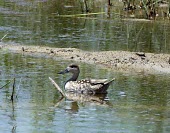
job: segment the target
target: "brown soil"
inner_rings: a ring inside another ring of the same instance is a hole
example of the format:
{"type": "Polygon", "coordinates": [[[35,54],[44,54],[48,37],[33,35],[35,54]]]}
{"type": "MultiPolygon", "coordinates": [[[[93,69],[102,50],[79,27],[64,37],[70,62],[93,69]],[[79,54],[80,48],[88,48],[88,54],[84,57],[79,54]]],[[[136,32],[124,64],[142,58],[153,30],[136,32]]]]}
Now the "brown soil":
{"type": "Polygon", "coordinates": [[[10,45],[0,44],[0,49],[3,50],[7,50],[11,52],[17,53],[21,53],[31,55],[35,55],[39,56],[43,55],[53,58],[60,58],[68,60],[72,60],[82,62],[91,63],[101,65],[105,67],[110,68],[116,71],[132,72],[136,72],[157,73],[170,73],[170,55],[168,54],[164,54],[144,53],[137,52],[117,51],[107,51],[95,52],[83,51],[78,49],[72,48],[53,48],[49,47],[33,46],[12,45],[10,45]]]}

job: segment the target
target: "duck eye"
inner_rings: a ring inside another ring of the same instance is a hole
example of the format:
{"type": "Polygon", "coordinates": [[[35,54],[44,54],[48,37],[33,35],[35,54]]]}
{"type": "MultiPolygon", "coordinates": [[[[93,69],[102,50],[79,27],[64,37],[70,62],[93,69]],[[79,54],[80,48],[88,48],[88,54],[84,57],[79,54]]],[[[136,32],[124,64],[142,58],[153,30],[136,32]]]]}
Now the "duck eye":
{"type": "Polygon", "coordinates": [[[73,68],[77,68],[77,66],[76,65],[72,65],[69,67],[73,68]]]}

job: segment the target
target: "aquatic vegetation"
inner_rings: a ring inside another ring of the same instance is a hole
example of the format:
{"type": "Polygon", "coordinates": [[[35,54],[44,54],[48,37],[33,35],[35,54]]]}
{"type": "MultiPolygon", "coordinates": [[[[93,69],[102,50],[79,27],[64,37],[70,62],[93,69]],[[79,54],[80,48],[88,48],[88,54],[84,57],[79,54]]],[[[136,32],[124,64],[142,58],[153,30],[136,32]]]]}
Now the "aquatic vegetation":
{"type": "Polygon", "coordinates": [[[137,10],[144,11],[145,15],[147,19],[154,19],[159,16],[165,17],[168,17],[169,18],[170,13],[169,8],[170,10],[169,4],[170,3],[164,0],[122,0],[124,6],[124,10],[129,12],[134,13],[136,9],[137,10]],[[162,15],[163,13],[163,16],[162,15]]]}

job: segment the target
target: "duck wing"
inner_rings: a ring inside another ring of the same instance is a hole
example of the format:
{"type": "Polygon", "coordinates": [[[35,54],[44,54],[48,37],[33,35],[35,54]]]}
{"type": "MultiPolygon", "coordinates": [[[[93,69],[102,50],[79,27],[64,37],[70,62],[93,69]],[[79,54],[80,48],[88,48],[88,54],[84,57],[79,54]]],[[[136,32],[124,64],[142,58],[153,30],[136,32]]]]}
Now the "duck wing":
{"type": "Polygon", "coordinates": [[[69,91],[81,93],[97,93],[95,92],[100,93],[105,93],[105,92],[107,89],[109,85],[114,79],[110,80],[104,79],[82,79],[84,80],[74,81],[70,81],[66,83],[65,88],[68,92],[69,91]]]}
{"type": "Polygon", "coordinates": [[[110,83],[114,81],[116,79],[114,78],[110,80],[106,79],[88,79],[84,80],[87,81],[88,85],[87,84],[88,90],[89,90],[93,92],[94,94],[94,92],[97,93],[108,93],[106,92],[108,87],[109,87],[110,83]]]}
{"type": "Polygon", "coordinates": [[[103,85],[110,83],[116,79],[114,78],[110,80],[106,79],[89,79],[90,83],[93,84],[105,84],[103,85]]]}

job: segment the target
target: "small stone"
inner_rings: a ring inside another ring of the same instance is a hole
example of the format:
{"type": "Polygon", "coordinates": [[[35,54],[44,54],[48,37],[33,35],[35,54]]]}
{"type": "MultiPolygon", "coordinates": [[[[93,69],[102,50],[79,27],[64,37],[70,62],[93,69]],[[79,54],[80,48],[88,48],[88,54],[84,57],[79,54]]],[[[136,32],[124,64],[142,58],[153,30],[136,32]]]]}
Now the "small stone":
{"type": "Polygon", "coordinates": [[[170,56],[168,62],[170,65],[170,56]]]}
{"type": "Polygon", "coordinates": [[[140,58],[143,60],[146,58],[143,56],[140,58]]]}
{"type": "Polygon", "coordinates": [[[93,61],[97,61],[97,60],[94,56],[93,61]]]}
{"type": "Polygon", "coordinates": [[[73,50],[68,50],[65,52],[73,52],[73,50]]]}
{"type": "Polygon", "coordinates": [[[23,46],[22,49],[23,53],[25,50],[23,46]]]}
{"type": "Polygon", "coordinates": [[[50,53],[54,53],[54,52],[51,48],[50,53]]]}
{"type": "Polygon", "coordinates": [[[145,53],[141,52],[138,52],[135,54],[141,57],[146,57],[145,53]]]}

